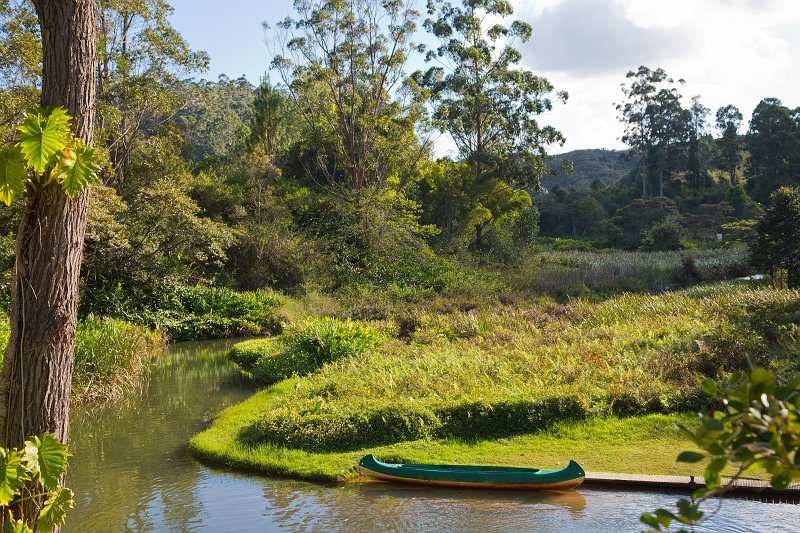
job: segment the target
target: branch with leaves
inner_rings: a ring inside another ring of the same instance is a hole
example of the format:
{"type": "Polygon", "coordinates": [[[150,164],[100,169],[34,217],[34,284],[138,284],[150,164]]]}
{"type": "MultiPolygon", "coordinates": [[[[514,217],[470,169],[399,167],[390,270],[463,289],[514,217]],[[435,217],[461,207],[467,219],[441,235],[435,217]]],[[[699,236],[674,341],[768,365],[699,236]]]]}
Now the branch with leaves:
{"type": "Polygon", "coordinates": [[[99,169],[98,160],[93,149],[76,138],[70,132],[71,118],[64,107],[55,106],[46,108],[35,108],[28,110],[22,124],[18,128],[18,142],[14,145],[0,148],[0,200],[9,205],[24,193],[28,187],[44,187],[54,180],[59,183],[69,198],[75,198],[88,188],[89,184],[96,180],[99,169]]]}
{"type": "Polygon", "coordinates": [[[784,490],[796,479],[800,477],[800,399],[800,375],[787,383],[781,383],[774,373],[757,367],[746,374],[735,373],[723,391],[711,380],[705,380],[702,385],[704,391],[720,400],[725,407],[702,417],[700,427],[693,431],[684,426],[679,426],[679,430],[688,436],[704,453],[685,451],[678,456],[677,461],[693,463],[709,460],[704,473],[706,486],[692,494],[691,498],[679,500],[676,513],[662,508],[641,517],[642,522],[656,531],[669,531],[674,521],[683,526],[696,526],[706,515],[701,509],[702,504],[711,498],[719,497],[735,489],[737,481],[749,472],[759,469],[769,474],[771,486],[777,490],[784,490]],[[721,472],[730,465],[736,467],[736,473],[724,483],[721,472]]]}

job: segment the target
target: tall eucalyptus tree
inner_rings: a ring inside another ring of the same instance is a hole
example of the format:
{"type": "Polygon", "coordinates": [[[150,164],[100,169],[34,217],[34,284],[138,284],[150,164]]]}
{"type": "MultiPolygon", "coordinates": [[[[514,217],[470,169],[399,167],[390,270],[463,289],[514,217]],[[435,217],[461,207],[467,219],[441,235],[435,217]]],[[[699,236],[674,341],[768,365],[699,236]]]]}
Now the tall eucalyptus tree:
{"type": "MultiPolygon", "coordinates": [[[[632,80],[629,86],[622,84],[622,91],[628,101],[616,104],[616,109],[620,113],[619,120],[626,126],[621,140],[638,152],[641,157],[642,198],[653,194],[652,175],[658,175],[658,196],[663,196],[664,186],[664,174],[668,167],[671,150],[686,137],[687,116],[681,105],[681,95],[677,92],[676,81],[660,68],[653,70],[641,65],[636,71],[628,71],[626,78],[632,80]]],[[[678,80],[677,83],[682,85],[685,80],[678,80]]]]}
{"type": "Polygon", "coordinates": [[[526,42],[531,38],[532,30],[530,24],[517,20],[506,26],[496,22],[514,14],[511,3],[504,0],[465,0],[461,6],[436,0],[428,1],[428,17],[424,26],[439,42],[437,47],[428,51],[426,60],[434,64],[425,72],[415,72],[414,80],[429,92],[434,107],[433,118],[437,127],[450,135],[458,148],[461,158],[473,167],[477,189],[473,195],[475,202],[473,219],[477,246],[482,247],[482,234],[486,225],[500,218],[502,212],[530,205],[530,198],[522,187],[537,188],[541,176],[550,170],[546,165],[548,145],[565,143],[563,135],[553,127],[540,125],[536,116],[552,109],[553,99],[567,101],[567,92],[554,92],[554,87],[548,80],[520,66],[522,55],[515,45],[526,42]],[[492,202],[499,195],[508,201],[492,202]]]}
{"type": "Polygon", "coordinates": [[[416,138],[416,127],[422,108],[408,90],[404,68],[408,57],[417,48],[411,40],[419,13],[413,9],[414,0],[294,0],[295,18],[287,18],[279,24],[282,32],[272,64],[286,86],[314,147],[315,172],[329,188],[352,205],[362,226],[369,227],[369,213],[393,176],[399,188],[416,169],[417,163],[426,152],[416,138]]]}

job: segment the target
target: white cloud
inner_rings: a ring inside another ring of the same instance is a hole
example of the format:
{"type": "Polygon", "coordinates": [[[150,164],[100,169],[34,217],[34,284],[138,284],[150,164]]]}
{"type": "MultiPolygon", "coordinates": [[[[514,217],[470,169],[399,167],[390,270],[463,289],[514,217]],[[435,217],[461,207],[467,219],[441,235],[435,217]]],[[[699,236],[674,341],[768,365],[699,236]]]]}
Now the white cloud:
{"type": "Polygon", "coordinates": [[[532,22],[534,39],[524,59],[531,68],[547,76],[557,87],[570,92],[570,101],[546,116],[544,121],[561,129],[569,139],[564,150],[594,147],[620,147],[621,128],[612,104],[623,97],[618,85],[624,82],[625,72],[640,66],[663,67],[671,76],[687,80],[682,92],[688,101],[691,96],[700,95],[703,103],[714,111],[721,105],[733,103],[747,116],[763,97],[778,97],[791,107],[800,106],[797,90],[800,84],[800,3],[793,0],[674,0],[666,2],[627,0],[515,0],[515,17],[532,22]]]}

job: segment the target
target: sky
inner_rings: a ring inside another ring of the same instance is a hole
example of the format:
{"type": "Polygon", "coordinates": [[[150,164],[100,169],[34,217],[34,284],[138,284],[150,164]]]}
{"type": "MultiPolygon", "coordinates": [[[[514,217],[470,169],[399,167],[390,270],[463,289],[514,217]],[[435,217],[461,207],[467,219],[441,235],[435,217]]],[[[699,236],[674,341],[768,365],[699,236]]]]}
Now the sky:
{"type": "MultiPolygon", "coordinates": [[[[713,112],[722,105],[734,104],[745,114],[745,124],[759,100],[774,96],[791,108],[800,107],[800,0],[512,0],[515,10],[513,19],[523,19],[533,26],[533,38],[522,46],[524,66],[549,79],[558,90],[567,90],[570,99],[541,117],[541,122],[559,128],[568,140],[564,147],[550,147],[553,153],[586,148],[622,148],[622,126],[613,105],[623,100],[620,84],[625,83],[625,74],[641,65],[664,68],[671,77],[687,81],[680,91],[687,105],[695,94],[713,112]]],[[[195,49],[205,50],[211,57],[211,69],[201,77],[213,80],[223,73],[234,79],[244,74],[254,84],[267,72],[270,58],[262,21],[273,25],[291,13],[291,0],[171,0],[175,12],[170,20],[195,49]]],[[[453,146],[441,137],[436,146],[439,154],[449,153],[453,146]]]]}

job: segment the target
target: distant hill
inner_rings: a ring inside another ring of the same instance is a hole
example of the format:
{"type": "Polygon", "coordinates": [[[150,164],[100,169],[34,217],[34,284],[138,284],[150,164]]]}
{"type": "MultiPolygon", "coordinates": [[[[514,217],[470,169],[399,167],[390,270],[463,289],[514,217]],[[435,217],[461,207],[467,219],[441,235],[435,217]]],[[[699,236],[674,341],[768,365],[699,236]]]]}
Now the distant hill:
{"type": "Polygon", "coordinates": [[[546,177],[542,179],[542,186],[549,189],[557,184],[564,189],[588,189],[592,182],[599,179],[607,185],[615,182],[634,168],[639,159],[633,157],[628,161],[626,157],[627,151],[600,149],[577,150],[554,156],[555,162],[565,158],[573,161],[574,169],[573,174],[566,174],[558,166],[552,165],[558,172],[555,177],[546,177]]]}

